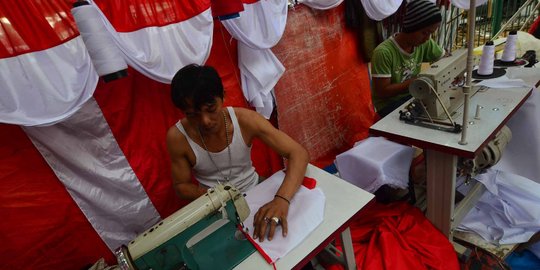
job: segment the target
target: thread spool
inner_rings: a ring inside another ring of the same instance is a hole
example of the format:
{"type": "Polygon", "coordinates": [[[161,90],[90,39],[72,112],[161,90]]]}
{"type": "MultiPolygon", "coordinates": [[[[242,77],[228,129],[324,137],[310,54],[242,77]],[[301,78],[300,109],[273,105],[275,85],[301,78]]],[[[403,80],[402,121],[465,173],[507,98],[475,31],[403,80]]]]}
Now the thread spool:
{"type": "Polygon", "coordinates": [[[479,75],[490,75],[493,73],[493,69],[495,57],[495,47],[493,41],[489,41],[485,43],[480,61],[479,67],[477,71],[479,75]]]}
{"type": "Polygon", "coordinates": [[[90,5],[87,1],[78,1],[74,3],[71,11],[77,25],[78,29],[87,49],[93,64],[99,76],[106,82],[121,78],[127,76],[127,64],[122,53],[107,30],[103,21],[95,6],[90,5]]]}
{"type": "Polygon", "coordinates": [[[501,61],[506,62],[514,62],[516,58],[516,52],[517,36],[517,32],[515,31],[511,31],[507,37],[502,57],[501,56],[501,61]]]}

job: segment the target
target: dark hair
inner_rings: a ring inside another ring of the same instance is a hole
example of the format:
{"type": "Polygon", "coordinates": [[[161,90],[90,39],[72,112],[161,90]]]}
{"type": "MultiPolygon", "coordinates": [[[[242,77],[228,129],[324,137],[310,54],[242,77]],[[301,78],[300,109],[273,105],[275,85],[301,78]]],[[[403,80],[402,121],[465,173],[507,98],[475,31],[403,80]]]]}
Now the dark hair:
{"type": "Polygon", "coordinates": [[[186,110],[189,101],[195,110],[199,110],[204,104],[213,103],[216,97],[223,99],[224,95],[223,84],[216,70],[210,66],[202,66],[195,64],[189,64],[178,71],[173,78],[171,84],[171,98],[174,105],[182,110],[186,110]]]}

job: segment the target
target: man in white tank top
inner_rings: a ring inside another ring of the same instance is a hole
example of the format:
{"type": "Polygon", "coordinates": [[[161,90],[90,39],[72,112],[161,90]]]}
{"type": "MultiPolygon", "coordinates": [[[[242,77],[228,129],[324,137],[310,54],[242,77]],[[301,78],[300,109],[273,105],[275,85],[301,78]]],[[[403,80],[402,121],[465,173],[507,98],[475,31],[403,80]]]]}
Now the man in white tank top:
{"type": "Polygon", "coordinates": [[[254,218],[255,230],[253,236],[261,241],[272,239],[276,226],[282,225],[283,236],[287,235],[287,215],[290,202],[303,180],[309,158],[308,152],[290,137],[277,129],[257,112],[242,108],[223,108],[224,92],[222,82],[216,70],[209,66],[200,66],[193,63],[178,70],[171,83],[171,97],[174,104],[184,113],[185,117],[167,131],[167,145],[171,160],[171,168],[174,188],[181,198],[193,200],[206,193],[206,189],[220,182],[230,182],[244,192],[258,183],[258,176],[251,162],[250,152],[253,139],[258,138],[282,156],[289,159],[285,177],[273,200],[259,208],[254,218]],[[192,173],[200,184],[194,184],[191,179],[192,173]],[[268,235],[265,234],[269,225],[268,235]]]}

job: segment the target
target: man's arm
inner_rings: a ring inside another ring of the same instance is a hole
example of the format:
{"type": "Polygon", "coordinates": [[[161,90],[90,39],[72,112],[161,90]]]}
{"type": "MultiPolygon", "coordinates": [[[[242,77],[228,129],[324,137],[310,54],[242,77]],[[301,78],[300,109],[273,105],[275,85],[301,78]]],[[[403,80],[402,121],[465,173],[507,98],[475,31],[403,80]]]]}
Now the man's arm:
{"type": "Polygon", "coordinates": [[[259,209],[254,218],[254,222],[255,228],[254,237],[262,241],[264,240],[267,225],[271,226],[268,235],[268,240],[272,239],[276,225],[272,222],[266,223],[264,218],[276,217],[280,218],[284,237],[287,233],[287,219],[289,204],[302,183],[309,160],[309,155],[306,149],[283,132],[277,129],[268,121],[256,112],[246,109],[236,108],[235,111],[239,118],[239,122],[244,134],[246,132],[250,139],[256,137],[260,139],[267,145],[283,157],[287,158],[288,162],[287,169],[285,173],[285,177],[273,200],[269,202],[259,209]]]}
{"type": "Polygon", "coordinates": [[[371,67],[373,92],[378,98],[383,99],[389,98],[407,93],[409,84],[413,81],[411,79],[398,83],[392,83],[392,72],[395,67],[394,56],[391,51],[380,44],[381,47],[377,47],[373,53],[371,67]]]}
{"type": "Polygon", "coordinates": [[[189,149],[189,144],[184,136],[179,132],[177,128],[173,126],[168,130],[166,139],[167,147],[171,161],[171,168],[173,183],[173,187],[180,198],[188,200],[194,200],[206,193],[206,189],[197,185],[192,182],[191,175],[192,166],[187,157],[187,154],[189,149]]]}
{"type": "Polygon", "coordinates": [[[408,79],[400,83],[391,83],[391,78],[383,77],[374,78],[372,80],[375,93],[380,98],[388,98],[396,96],[401,94],[408,93],[408,88],[410,84],[415,78],[408,79]]]}

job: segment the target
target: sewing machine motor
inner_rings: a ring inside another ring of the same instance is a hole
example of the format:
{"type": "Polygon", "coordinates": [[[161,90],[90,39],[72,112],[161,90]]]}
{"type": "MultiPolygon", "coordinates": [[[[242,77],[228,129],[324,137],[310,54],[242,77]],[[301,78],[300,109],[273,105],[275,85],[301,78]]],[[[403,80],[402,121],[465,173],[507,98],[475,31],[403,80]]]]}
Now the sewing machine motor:
{"type": "Polygon", "coordinates": [[[227,185],[219,185],[213,188],[209,189],[207,193],[139,235],[126,246],[122,246],[115,252],[121,270],[156,270],[160,269],[167,270],[189,269],[193,270],[216,269],[231,269],[253,253],[255,249],[239,229],[250,212],[249,207],[243,195],[234,187],[227,185]]]}

